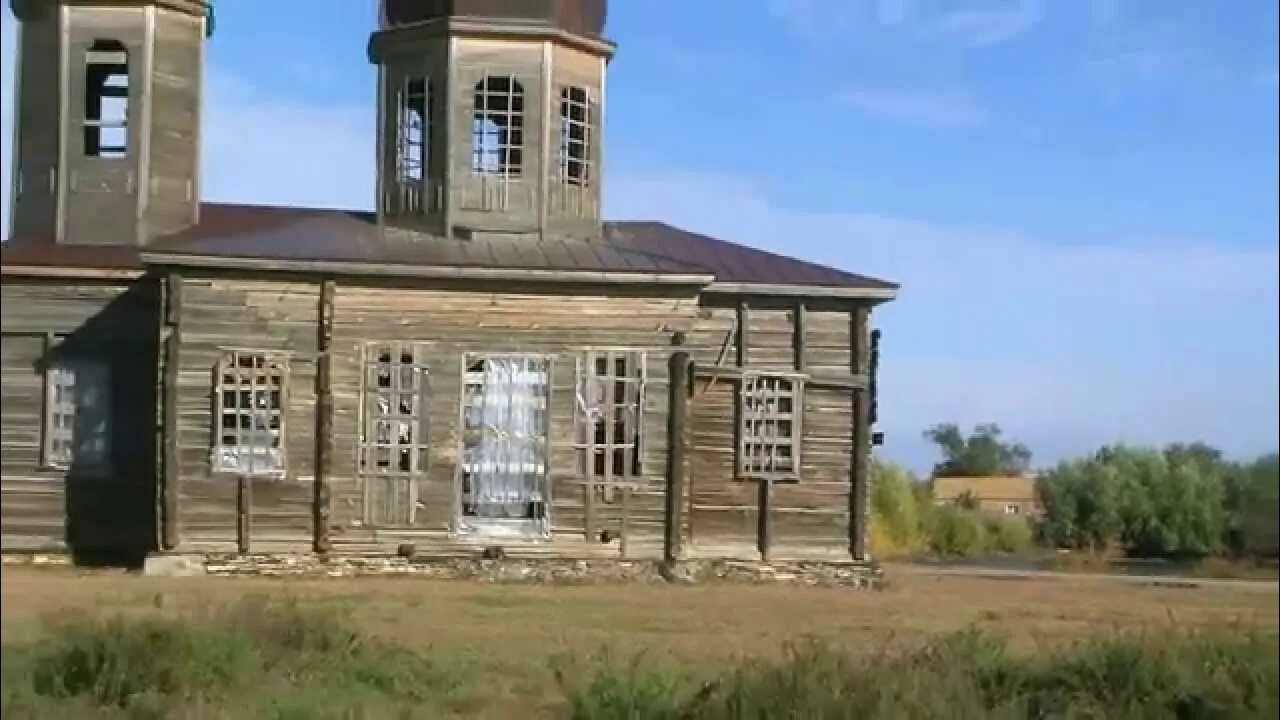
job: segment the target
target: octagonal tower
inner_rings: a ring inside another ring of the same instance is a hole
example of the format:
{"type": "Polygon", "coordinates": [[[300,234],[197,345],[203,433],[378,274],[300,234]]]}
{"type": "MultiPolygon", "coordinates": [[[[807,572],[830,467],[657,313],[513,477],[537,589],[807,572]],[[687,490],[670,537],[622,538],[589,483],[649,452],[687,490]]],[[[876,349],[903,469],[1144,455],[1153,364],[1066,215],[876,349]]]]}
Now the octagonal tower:
{"type": "Polygon", "coordinates": [[[550,235],[591,238],[601,235],[602,135],[606,69],[616,47],[603,37],[607,0],[382,0],[378,29],[371,37],[368,56],[378,68],[378,217],[386,225],[459,237],[492,234],[535,237],[550,235]]]}

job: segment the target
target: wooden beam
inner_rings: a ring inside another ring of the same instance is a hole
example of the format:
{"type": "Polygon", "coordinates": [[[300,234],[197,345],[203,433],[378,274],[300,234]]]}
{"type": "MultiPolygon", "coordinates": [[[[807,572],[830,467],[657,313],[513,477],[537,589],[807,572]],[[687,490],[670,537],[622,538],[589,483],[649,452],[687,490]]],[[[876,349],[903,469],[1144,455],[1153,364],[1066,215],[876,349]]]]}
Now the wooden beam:
{"type": "MultiPolygon", "coordinates": [[[[848,374],[824,372],[819,374],[769,371],[772,375],[788,376],[803,380],[806,386],[836,389],[862,389],[869,385],[869,377],[864,374],[848,374]]],[[[697,365],[694,369],[695,376],[701,378],[712,378],[719,380],[739,381],[746,375],[746,370],[730,365],[697,365]]]]}
{"type": "Polygon", "coordinates": [[[239,553],[246,554],[250,551],[251,517],[252,513],[252,481],[248,476],[240,475],[237,479],[237,545],[239,553]]]}
{"type": "Polygon", "coordinates": [[[182,308],[182,277],[175,273],[170,273],[165,280],[165,361],[162,392],[163,403],[162,442],[162,460],[163,476],[161,490],[162,528],[162,549],[169,552],[177,549],[181,541],[179,514],[180,477],[179,428],[178,424],[179,404],[179,391],[178,382],[181,365],[181,339],[180,335],[182,308]]]}
{"type": "Polygon", "coordinates": [[[769,562],[772,543],[772,502],[771,493],[773,482],[770,478],[760,478],[758,481],[759,489],[758,539],[758,547],[762,561],[769,562]]]}
{"type": "Polygon", "coordinates": [[[317,342],[318,362],[316,380],[316,397],[315,464],[313,498],[313,548],[316,553],[323,554],[331,550],[330,532],[331,495],[330,478],[332,463],[334,404],[332,386],[332,344],[336,283],[330,279],[321,281],[318,314],[318,333],[317,342]]]}
{"type": "Polygon", "coordinates": [[[807,307],[805,301],[801,300],[796,303],[793,313],[793,359],[795,371],[804,372],[807,368],[806,335],[807,307]]]}
{"type": "Polygon", "coordinates": [[[739,300],[736,312],[736,363],[739,368],[745,368],[749,362],[748,346],[749,342],[749,309],[745,300],[739,300]]]}
{"type": "Polygon", "coordinates": [[[669,391],[667,481],[666,512],[666,536],[664,546],[664,559],[669,563],[677,560],[681,555],[682,538],[681,534],[685,480],[686,425],[691,373],[691,357],[686,351],[676,351],[671,357],[669,363],[669,391]]]}
{"type": "MultiPolygon", "coordinates": [[[[864,386],[853,393],[852,404],[853,416],[849,515],[850,550],[854,560],[860,561],[868,560],[870,480],[870,437],[868,392],[864,386]]],[[[866,374],[869,362],[869,324],[870,308],[861,305],[850,313],[851,353],[851,372],[856,375],[866,374]]]]}
{"type": "Polygon", "coordinates": [[[628,484],[622,488],[622,507],[619,549],[620,559],[626,559],[628,555],[628,550],[630,527],[631,497],[632,493],[632,485],[628,484]]]}

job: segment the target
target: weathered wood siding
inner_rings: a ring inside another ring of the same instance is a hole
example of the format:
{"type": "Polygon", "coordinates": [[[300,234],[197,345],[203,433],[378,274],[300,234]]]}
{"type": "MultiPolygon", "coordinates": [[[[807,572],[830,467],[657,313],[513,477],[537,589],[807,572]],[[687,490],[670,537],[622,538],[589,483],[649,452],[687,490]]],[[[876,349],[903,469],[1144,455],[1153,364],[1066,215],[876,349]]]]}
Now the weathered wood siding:
{"type": "MultiPolygon", "coordinates": [[[[774,482],[769,495],[770,557],[780,559],[849,559],[849,503],[853,421],[852,390],[805,385],[800,474],[796,482],[774,482]]],[[[735,416],[736,380],[698,378],[690,407],[689,548],[690,555],[759,558],[761,539],[761,492],[758,481],[736,478],[737,430],[735,416]]],[[[771,307],[756,310],[748,301],[746,333],[736,332],[737,310],[733,302],[719,299],[701,309],[689,346],[699,366],[735,365],[739,357],[738,338],[746,337],[745,361],[748,368],[794,372],[799,358],[806,372],[820,374],[850,373],[850,313],[843,310],[807,310],[803,324],[803,354],[797,358],[794,310],[771,307]]]]}
{"type": "Polygon", "coordinates": [[[0,287],[0,328],[4,329],[2,359],[3,387],[0,444],[3,471],[0,483],[0,545],[5,550],[60,548],[89,551],[108,550],[146,552],[155,542],[154,430],[156,417],[151,358],[155,357],[156,296],[154,283],[146,278],[129,284],[83,282],[79,283],[7,280],[0,287]],[[110,366],[111,422],[111,472],[104,475],[41,468],[44,401],[44,369],[61,355],[100,359],[110,366]]]}
{"type": "MultiPolygon", "coordinates": [[[[554,355],[550,418],[553,542],[503,544],[508,552],[576,556],[618,556],[625,525],[628,556],[658,557],[662,546],[666,450],[667,364],[674,332],[691,330],[698,307],[694,296],[623,296],[585,287],[560,295],[508,287],[486,292],[357,284],[339,280],[335,290],[332,339],[333,444],[329,483],[329,539],[335,552],[392,552],[403,543],[413,543],[419,552],[456,553],[477,549],[448,538],[456,510],[455,480],[458,455],[462,362],[465,353],[525,353],[554,355]],[[425,358],[429,373],[430,465],[418,485],[418,507],[413,527],[372,527],[367,520],[365,479],[356,471],[365,344],[377,341],[427,342],[425,358]],[[587,348],[625,348],[647,352],[643,472],[630,496],[618,490],[613,501],[593,504],[594,528],[612,535],[609,543],[586,538],[585,482],[578,476],[572,437],[576,397],[575,370],[578,357],[587,348]]],[[[313,539],[312,511],[315,443],[315,356],[320,307],[318,282],[206,278],[186,278],[181,282],[179,425],[181,468],[180,517],[182,548],[231,551],[236,547],[236,479],[210,474],[213,413],[213,370],[223,347],[292,352],[287,421],[289,474],[282,480],[254,479],[252,493],[251,550],[309,550],[313,539]]]]}
{"type": "Polygon", "coordinates": [[[282,480],[256,478],[251,481],[251,534],[253,551],[309,549],[312,538],[312,489],[314,461],[315,380],[319,284],[314,282],[181,278],[178,326],[180,369],[177,377],[178,523],[182,549],[233,551],[237,548],[237,477],[210,472],[216,419],[215,370],[225,348],[281,352],[290,355],[287,414],[284,418],[288,472],[282,480]]]}

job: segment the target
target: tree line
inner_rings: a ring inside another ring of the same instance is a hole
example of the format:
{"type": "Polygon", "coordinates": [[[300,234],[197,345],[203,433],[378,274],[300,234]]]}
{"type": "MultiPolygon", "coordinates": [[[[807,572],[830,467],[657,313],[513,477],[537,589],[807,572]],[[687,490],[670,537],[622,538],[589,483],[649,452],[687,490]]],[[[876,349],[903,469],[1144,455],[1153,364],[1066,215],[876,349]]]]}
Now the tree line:
{"type": "Polygon", "coordinates": [[[1066,460],[1036,475],[1036,491],[1044,513],[1036,520],[985,517],[963,502],[940,506],[934,502],[930,481],[936,477],[1023,474],[1030,468],[1032,453],[1023,445],[1003,440],[998,425],[979,425],[967,436],[955,425],[943,423],[924,432],[939,448],[942,458],[934,467],[929,481],[918,482],[902,468],[878,461],[875,466],[873,501],[875,541],[883,554],[929,552],[950,555],[977,554],[990,551],[1019,552],[1034,545],[1087,551],[1116,550],[1135,557],[1198,558],[1217,555],[1276,557],[1280,506],[1280,457],[1275,452],[1244,462],[1226,460],[1219,450],[1205,443],[1172,444],[1162,448],[1108,445],[1088,456],[1066,460]]]}

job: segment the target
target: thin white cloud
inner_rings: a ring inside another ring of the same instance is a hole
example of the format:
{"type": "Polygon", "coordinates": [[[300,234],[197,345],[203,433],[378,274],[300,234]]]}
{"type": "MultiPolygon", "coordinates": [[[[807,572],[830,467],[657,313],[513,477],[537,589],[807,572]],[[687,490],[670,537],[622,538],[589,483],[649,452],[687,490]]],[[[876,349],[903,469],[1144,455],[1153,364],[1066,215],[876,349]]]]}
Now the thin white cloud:
{"type": "MultiPolygon", "coordinates": [[[[1036,26],[1044,17],[1043,0],[1000,0],[994,3],[984,3],[993,7],[978,9],[959,9],[943,14],[936,22],[936,31],[968,47],[986,47],[1006,42],[1022,35],[1036,26]]],[[[971,3],[978,6],[983,3],[971,3]]]]}
{"type": "Polygon", "coordinates": [[[838,93],[838,99],[869,115],[935,128],[968,128],[984,125],[988,118],[987,112],[972,95],[960,92],[944,92],[855,88],[838,93]]]}
{"type": "Polygon", "coordinates": [[[1274,449],[1278,432],[1277,374],[1277,248],[1237,247],[1170,239],[1160,243],[1112,241],[1106,244],[1056,244],[1012,228],[944,225],[856,210],[819,212],[791,209],[772,201],[768,183],[753,177],[682,171],[613,175],[608,194],[610,217],[661,219],[696,230],[903,283],[900,298],[877,312],[878,324],[886,330],[882,391],[883,429],[890,435],[884,454],[925,470],[932,450],[919,433],[934,422],[997,422],[1034,448],[1045,463],[1116,441],[1147,443],[1203,438],[1238,456],[1274,449]]]}

